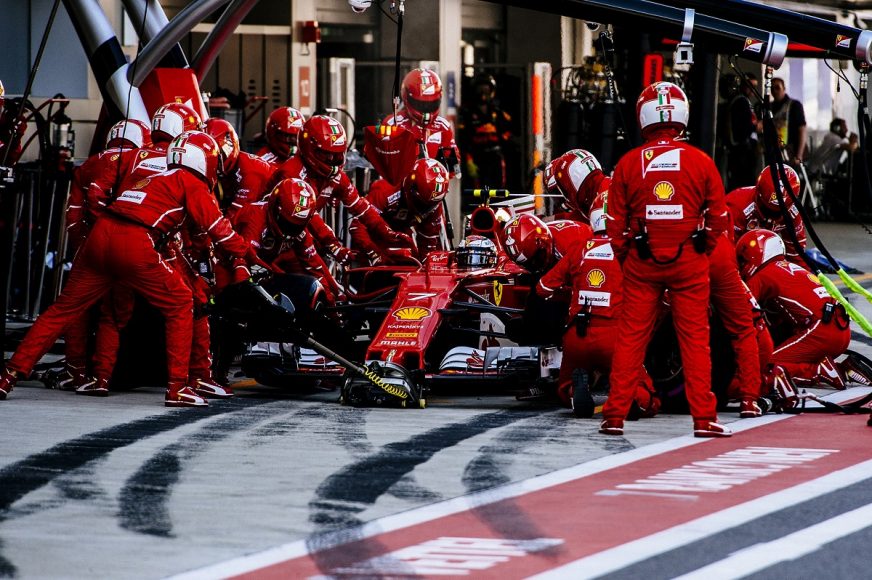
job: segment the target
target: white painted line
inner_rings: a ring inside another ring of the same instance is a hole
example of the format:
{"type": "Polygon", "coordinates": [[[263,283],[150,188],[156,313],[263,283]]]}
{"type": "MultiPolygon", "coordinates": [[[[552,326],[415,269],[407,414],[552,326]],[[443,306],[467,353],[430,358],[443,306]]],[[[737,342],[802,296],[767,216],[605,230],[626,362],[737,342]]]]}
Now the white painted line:
{"type": "MultiPolygon", "coordinates": [[[[558,485],[678,449],[715,440],[698,438],[686,435],[618,454],[604,457],[582,464],[503,486],[425,506],[372,521],[356,529],[348,529],[318,537],[315,543],[321,551],[346,543],[401,529],[558,485]]],[[[306,540],[299,540],[284,545],[171,577],[172,580],[196,580],[239,575],[300,557],[309,553],[306,540]]],[[[786,415],[769,415],[752,419],[745,419],[730,424],[731,429],[736,433],[796,416],[786,415]]],[[[690,432],[690,417],[687,417],[690,432]]]]}
{"type": "MultiPolygon", "coordinates": [[[[872,474],[872,460],[864,462],[829,474],[819,478],[685,523],[632,542],[592,555],[532,577],[538,580],[568,578],[578,579],[599,577],[622,569],[631,565],[778,511],[870,478],[872,474]]],[[[735,577],[735,570],[728,577],[735,577]]],[[[709,580],[719,576],[708,576],[709,580]]]]}
{"type": "Polygon", "coordinates": [[[779,563],[794,560],[814,552],[829,543],[864,529],[872,525],[872,503],[864,506],[773,541],[754,545],[734,553],[724,559],[679,577],[679,580],[711,580],[715,578],[736,578],[736,572],[740,570],[743,578],[779,563]]]}

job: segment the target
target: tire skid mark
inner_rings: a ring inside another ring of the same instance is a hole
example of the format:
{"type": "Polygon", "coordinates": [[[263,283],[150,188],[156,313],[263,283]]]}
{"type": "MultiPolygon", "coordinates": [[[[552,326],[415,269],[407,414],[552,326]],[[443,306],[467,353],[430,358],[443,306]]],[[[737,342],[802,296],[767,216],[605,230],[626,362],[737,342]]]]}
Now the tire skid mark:
{"type": "Polygon", "coordinates": [[[65,499],[77,501],[85,501],[107,496],[107,492],[95,482],[96,476],[96,466],[105,460],[105,457],[91,462],[80,468],[59,477],[53,483],[65,499]]]}
{"type": "MultiPolygon", "coordinates": [[[[573,423],[562,414],[554,412],[534,417],[504,430],[490,443],[480,448],[480,453],[467,464],[462,479],[467,491],[471,493],[506,484],[512,481],[506,470],[517,460],[524,449],[537,444],[544,439],[554,437],[567,429],[573,423]]],[[[522,540],[536,539],[547,535],[539,530],[533,518],[516,506],[514,500],[505,500],[495,504],[485,504],[471,508],[473,513],[501,537],[522,540]]],[[[561,549],[559,545],[546,551],[555,557],[561,549]]]]}
{"type": "MultiPolygon", "coordinates": [[[[247,401],[241,399],[236,401],[228,401],[229,405],[212,406],[206,409],[183,409],[151,416],[100,430],[58,444],[44,451],[33,454],[19,461],[0,468],[0,524],[14,514],[12,505],[30,493],[41,488],[62,476],[103,457],[116,450],[185,425],[236,410],[241,407],[264,404],[268,401],[247,401]]],[[[0,542],[0,576],[13,577],[18,569],[2,555],[3,542],[0,542]]],[[[58,505],[52,502],[51,507],[58,505]]]]}
{"type": "Polygon", "coordinates": [[[321,571],[329,575],[333,569],[356,564],[355,569],[359,571],[362,563],[385,552],[376,540],[351,543],[360,539],[360,526],[363,522],[357,515],[373,504],[394,485],[421,464],[431,459],[436,453],[455,446],[463,441],[491,430],[505,426],[540,413],[536,410],[505,410],[475,416],[467,421],[440,426],[402,441],[387,444],[378,451],[342,468],[325,479],[316,491],[316,498],[310,502],[310,519],[320,530],[306,539],[307,549],[321,571]],[[330,550],[319,552],[320,547],[333,544],[339,538],[344,545],[341,550],[330,550]]]}
{"type": "Polygon", "coordinates": [[[3,546],[3,542],[0,541],[0,578],[12,578],[16,577],[17,573],[17,568],[8,560],[2,555],[3,546]]]}
{"type": "MultiPolygon", "coordinates": [[[[337,406],[318,402],[297,410],[292,417],[283,417],[274,421],[268,421],[247,433],[245,445],[249,447],[255,447],[269,443],[270,439],[286,437],[303,428],[310,434],[321,433],[331,436],[342,442],[346,430],[353,430],[352,415],[343,415],[344,408],[337,413],[337,406]],[[307,421],[325,420],[329,420],[328,427],[315,424],[308,424],[307,421]]],[[[362,422],[362,416],[358,420],[362,422]]]]}
{"type": "MultiPolygon", "coordinates": [[[[373,451],[374,447],[368,438],[364,429],[369,409],[359,409],[342,407],[339,416],[336,420],[343,426],[336,434],[337,440],[354,458],[361,459],[373,451]]],[[[414,500],[437,501],[443,498],[440,494],[427,488],[420,484],[413,474],[407,474],[400,479],[386,492],[392,497],[405,500],[414,500]]]]}
{"type": "Polygon", "coordinates": [[[206,424],[200,430],[181,440],[167,445],[148,460],[127,480],[120,493],[118,517],[120,526],[126,530],[147,535],[169,538],[173,537],[169,500],[186,464],[208,450],[212,445],[273,415],[288,413],[288,407],[282,402],[246,408],[206,424]]]}

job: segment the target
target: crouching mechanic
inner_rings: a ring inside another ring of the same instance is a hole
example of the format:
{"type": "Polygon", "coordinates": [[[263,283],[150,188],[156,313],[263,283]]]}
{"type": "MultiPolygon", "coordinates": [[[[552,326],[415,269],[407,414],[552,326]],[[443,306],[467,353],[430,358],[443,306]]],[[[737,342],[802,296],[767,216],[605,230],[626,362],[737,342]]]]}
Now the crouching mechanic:
{"type": "Polygon", "coordinates": [[[137,188],[124,190],[98,220],[77,257],[68,282],[57,301],[39,317],[0,376],[0,399],[5,399],[20,375],[27,376],[68,324],[117,285],[136,290],[165,316],[167,349],[168,383],[165,404],[169,406],[206,406],[207,402],[188,386],[188,372],[192,338],[192,292],[178,270],[169,266],[156,248],[177,233],[182,223],[189,218],[229,255],[246,258],[250,263],[259,263],[253,248],[237,235],[223,216],[211,191],[216,181],[220,155],[217,144],[207,134],[190,131],[177,137],[168,148],[168,171],[152,176],[137,188]]]}
{"type": "Polygon", "coordinates": [[[546,168],[544,178],[545,185],[549,193],[562,195],[570,211],[557,217],[583,222],[589,224],[591,208],[596,198],[600,194],[608,191],[611,179],[604,174],[600,164],[593,154],[583,149],[574,149],[553,160],[546,168]]]}
{"type": "MultiPolygon", "coordinates": [[[[771,230],[780,236],[785,244],[785,255],[788,260],[801,266],[805,264],[802,255],[806,246],[806,234],[804,225],[798,210],[790,197],[779,184],[779,194],[773,184],[770,167],[766,167],[759,175],[756,186],[739,188],[726,195],[726,201],[733,223],[733,239],[737,240],[748,231],[759,229],[771,230]],[[792,223],[786,224],[781,211],[779,196],[783,197],[792,223]],[[799,245],[795,244],[787,228],[792,229],[799,245]]],[[[796,171],[788,166],[784,166],[785,171],[792,190],[796,195],[800,190],[800,180],[796,171]]]]}
{"type": "Polygon", "coordinates": [[[729,223],[721,178],[712,160],[701,151],[679,138],[688,123],[689,109],[686,95],[677,85],[661,81],[644,89],[636,104],[637,117],[645,144],[624,155],[617,164],[609,191],[607,230],[617,258],[622,262],[624,278],[623,306],[619,314],[618,337],[612,364],[610,393],[603,410],[604,419],[599,432],[611,435],[622,435],[624,422],[635,395],[647,347],[654,329],[657,310],[665,290],[669,291],[673,318],[684,368],[686,394],[694,422],[694,435],[698,437],[728,437],[733,432],[717,422],[717,400],[711,389],[711,358],[709,344],[708,306],[710,288],[708,255],[729,223]]]}
{"type": "MultiPolygon", "coordinates": [[[[274,273],[304,273],[312,276],[318,281],[324,298],[331,303],[344,296],[342,290],[329,271],[326,264],[316,251],[313,238],[306,228],[312,220],[320,220],[320,216],[315,212],[316,194],[311,185],[300,179],[285,179],[278,184],[265,199],[246,206],[239,212],[236,227],[242,237],[248,241],[263,261],[269,262],[274,273]]],[[[216,339],[217,350],[213,372],[218,382],[226,384],[229,370],[233,360],[242,350],[244,345],[236,335],[236,329],[219,326],[216,339]]],[[[247,265],[239,261],[233,269],[222,265],[216,268],[216,285],[219,291],[231,283],[239,283],[249,278],[251,274],[247,265]]],[[[282,276],[278,275],[271,281],[268,290],[272,292],[281,291],[282,276]]],[[[313,303],[322,296],[319,291],[317,296],[311,296],[313,303]]]]}
{"type": "Polygon", "coordinates": [[[844,353],[851,340],[850,321],[844,307],[831,297],[813,274],[800,266],[786,260],[784,243],[778,235],[768,230],[755,230],[742,236],[736,246],[737,259],[741,272],[751,291],[767,314],[770,324],[784,326],[791,335],[775,347],[770,363],[783,367],[797,384],[826,384],[841,389],[845,388],[848,376],[859,376],[864,382],[868,381],[861,370],[853,367],[849,358],[843,363],[834,362],[834,358],[844,353]]]}
{"type": "Polygon", "coordinates": [[[269,116],[265,124],[264,135],[267,143],[255,154],[271,165],[275,169],[297,153],[299,136],[305,122],[303,114],[297,109],[285,106],[275,109],[269,116]]]}
{"type": "MultiPolygon", "coordinates": [[[[270,181],[270,190],[282,180],[290,178],[302,179],[311,185],[317,194],[315,210],[320,212],[328,203],[343,204],[350,217],[358,219],[374,239],[386,245],[413,247],[411,236],[392,230],[365,198],[361,197],[357,189],[343,170],[348,145],[345,130],[339,122],[325,115],[315,115],[306,122],[300,140],[300,155],[292,157],[275,171],[270,181]]],[[[348,249],[336,243],[336,238],[325,223],[324,227],[310,229],[317,242],[340,263],[349,260],[348,249]]]]}
{"type": "MultiPolygon", "coordinates": [[[[309,183],[300,179],[292,178],[281,181],[264,200],[246,206],[239,214],[236,226],[241,236],[248,241],[263,261],[270,263],[277,273],[303,273],[313,276],[320,282],[331,303],[342,296],[342,289],[330,273],[326,264],[316,250],[313,238],[306,228],[312,220],[321,220],[316,211],[316,192],[309,183]]],[[[237,261],[233,274],[226,273],[219,278],[239,282],[248,278],[250,274],[245,264],[237,261]]]]}
{"type": "Polygon", "coordinates": [[[234,127],[224,119],[212,118],[205,122],[205,131],[215,139],[222,151],[223,167],[217,186],[216,196],[227,218],[234,224],[237,212],[247,205],[265,196],[267,192],[266,187],[274,168],[261,158],[240,150],[239,139],[234,127]]]}
{"type": "MultiPolygon", "coordinates": [[[[565,406],[572,406],[577,416],[592,417],[594,412],[594,404],[587,388],[589,373],[598,372],[606,375],[610,374],[617,333],[616,313],[621,310],[623,276],[606,230],[603,203],[594,202],[591,212],[594,237],[582,243],[575,244],[563,258],[541,278],[535,292],[545,299],[551,299],[561,287],[571,286],[572,290],[567,328],[563,336],[563,355],[558,382],[558,397],[565,406]]],[[[643,368],[634,396],[630,416],[654,417],[660,408],[660,402],[654,391],[651,379],[643,368]]]]}
{"type": "MultiPolygon", "coordinates": [[[[574,248],[583,245],[595,235],[587,224],[571,220],[559,220],[546,223],[531,213],[521,213],[505,223],[499,238],[506,255],[514,262],[535,276],[540,276],[547,272],[574,248]]],[[[565,302],[568,298],[568,293],[558,293],[558,300],[565,302]]]]}
{"type": "MultiPolygon", "coordinates": [[[[374,182],[366,199],[392,229],[409,235],[416,234],[417,259],[422,260],[432,251],[443,249],[442,234],[445,223],[442,203],[448,191],[450,177],[447,170],[438,160],[421,158],[416,161],[409,175],[405,177],[399,190],[382,178],[374,182]]],[[[397,256],[397,250],[374,242],[358,219],[354,219],[351,224],[352,247],[366,253],[371,262],[391,262],[394,257],[404,257],[405,252],[397,256]]]]}

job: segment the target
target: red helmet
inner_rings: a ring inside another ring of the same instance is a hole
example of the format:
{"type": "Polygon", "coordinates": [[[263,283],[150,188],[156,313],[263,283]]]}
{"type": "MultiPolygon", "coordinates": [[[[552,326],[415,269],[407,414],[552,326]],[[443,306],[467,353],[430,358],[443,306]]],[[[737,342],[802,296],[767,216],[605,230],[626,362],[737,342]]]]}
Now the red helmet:
{"type": "Polygon", "coordinates": [[[608,192],[604,191],[598,193],[590,209],[590,224],[592,229],[595,234],[601,234],[606,232],[607,226],[607,200],[608,192]]]}
{"type": "Polygon", "coordinates": [[[224,119],[218,118],[211,118],[206,121],[205,130],[209,135],[213,137],[221,150],[223,157],[223,170],[226,172],[233,170],[236,166],[240,151],[239,139],[234,128],[229,122],[224,119]]]}
{"type": "Polygon", "coordinates": [[[574,149],[551,161],[545,171],[545,185],[549,192],[561,194],[570,206],[586,215],[590,208],[585,207],[576,207],[577,194],[582,191],[582,188],[589,177],[597,172],[602,173],[602,167],[594,155],[583,149],[574,149]]]}
{"type": "Polygon", "coordinates": [[[440,106],[442,94],[442,85],[439,76],[433,71],[418,68],[411,71],[405,76],[402,84],[401,97],[408,115],[417,125],[428,126],[434,122],[440,106]]]}
{"type": "Polygon", "coordinates": [[[644,89],[638,98],[636,106],[637,117],[643,138],[650,129],[673,128],[680,132],[686,128],[689,116],[689,108],[687,96],[681,88],[671,82],[657,82],[644,89]]]}
{"type": "Polygon", "coordinates": [[[295,237],[305,228],[315,211],[316,192],[306,181],[295,178],[285,179],[278,183],[268,197],[268,218],[271,228],[275,234],[287,237],[295,237]]]}
{"type": "Polygon", "coordinates": [[[152,118],[151,127],[152,141],[157,144],[171,141],[183,132],[202,130],[203,124],[199,114],[192,108],[180,103],[168,103],[157,109],[152,118]]]}
{"type": "Polygon", "coordinates": [[[416,161],[409,175],[404,179],[402,188],[412,206],[422,212],[428,212],[438,205],[445,198],[449,185],[449,174],[447,170],[440,162],[430,158],[423,158],[416,161]]]}
{"type": "Polygon", "coordinates": [[[297,109],[290,107],[279,107],[270,114],[265,125],[265,136],[270,149],[276,156],[285,159],[297,153],[299,136],[303,129],[305,121],[303,114],[297,109]]]}
{"type": "Polygon", "coordinates": [[[502,237],[503,245],[507,254],[512,260],[526,269],[534,273],[543,271],[550,266],[553,259],[554,249],[553,235],[548,227],[540,218],[528,213],[521,213],[505,224],[502,237]]]}
{"type": "Polygon", "coordinates": [[[770,261],[784,259],[785,253],[785,246],[781,238],[774,232],[764,229],[757,229],[745,233],[736,244],[736,255],[740,273],[746,279],[754,274],[757,270],[770,261]]]}
{"type": "Polygon", "coordinates": [[[118,122],[111,127],[107,136],[106,149],[127,147],[140,148],[151,146],[151,133],[149,125],[141,121],[134,119],[126,119],[118,122]]]}
{"type": "MultiPolygon", "coordinates": [[[[768,165],[759,175],[756,185],[756,192],[757,204],[763,214],[769,217],[781,217],[779,198],[779,193],[784,199],[787,207],[790,208],[793,204],[792,200],[787,192],[783,188],[779,180],[778,194],[773,184],[771,172],[768,165]]],[[[798,195],[800,191],[800,179],[796,171],[790,167],[785,165],[784,168],[791,188],[794,194],[798,195]]]]}
{"type": "Polygon", "coordinates": [[[496,247],[493,241],[481,235],[470,235],[463,239],[458,246],[455,253],[457,268],[463,270],[467,270],[483,268],[490,268],[495,266],[497,262],[497,252],[496,247]]]}
{"type": "Polygon", "coordinates": [[[209,135],[200,131],[188,131],[177,136],[168,146],[166,159],[168,168],[180,167],[185,168],[204,179],[212,189],[215,185],[222,161],[220,150],[214,139],[209,135]]]}
{"type": "Polygon", "coordinates": [[[302,158],[307,168],[315,174],[322,177],[332,177],[338,175],[345,163],[345,156],[347,148],[347,140],[344,128],[336,119],[323,115],[313,115],[304,125],[300,143],[300,150],[302,158]]]}

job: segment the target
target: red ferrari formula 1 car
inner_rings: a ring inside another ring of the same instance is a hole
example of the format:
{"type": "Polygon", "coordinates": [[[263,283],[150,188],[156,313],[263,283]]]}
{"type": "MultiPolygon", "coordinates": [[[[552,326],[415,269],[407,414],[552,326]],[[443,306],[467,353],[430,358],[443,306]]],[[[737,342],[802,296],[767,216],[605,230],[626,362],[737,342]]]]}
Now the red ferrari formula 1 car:
{"type": "MultiPolygon", "coordinates": [[[[400,284],[388,291],[391,298],[388,308],[370,306],[384,315],[366,351],[364,366],[393,388],[383,389],[364,377],[354,376],[346,378],[342,390],[342,402],[349,405],[422,406],[428,391],[464,389],[460,392],[492,390],[530,396],[545,392],[559,369],[560,353],[556,347],[542,345],[555,342],[560,333],[543,333],[540,319],[535,333],[530,320],[531,279],[529,275],[506,256],[495,233],[499,226],[492,208],[483,206],[473,212],[470,222],[471,235],[463,240],[456,251],[431,252],[420,267],[394,273],[400,284]]],[[[563,323],[559,313],[555,319],[563,323]]]]}

